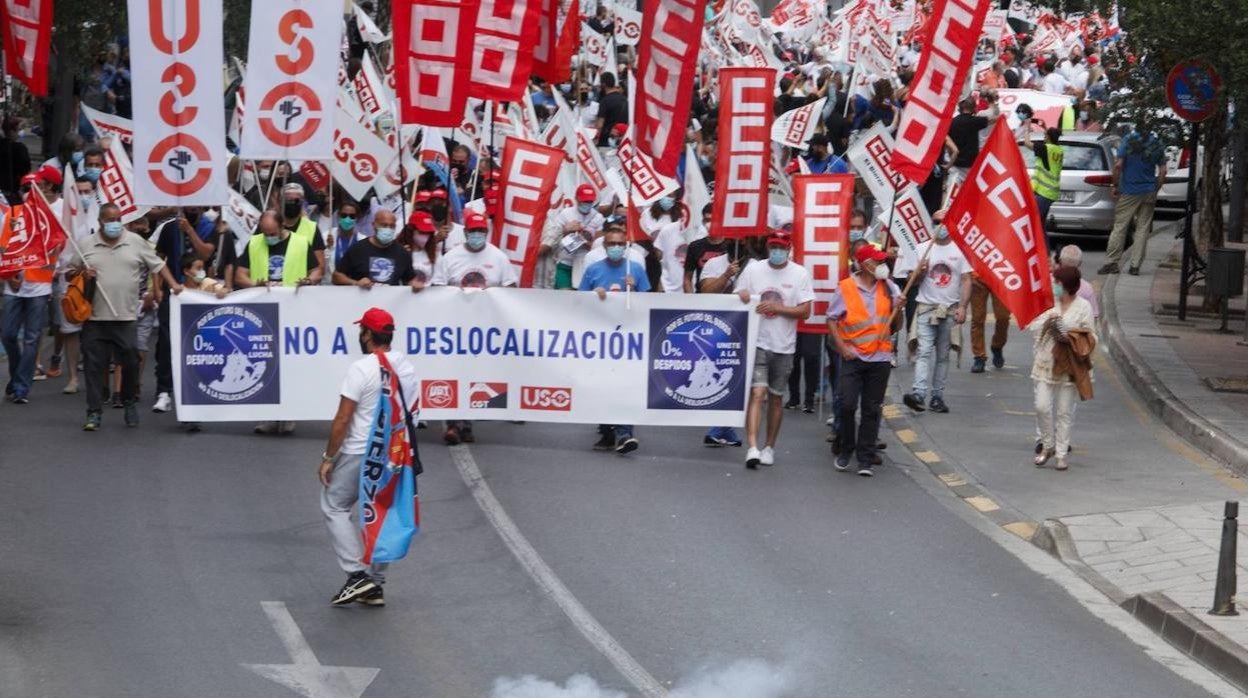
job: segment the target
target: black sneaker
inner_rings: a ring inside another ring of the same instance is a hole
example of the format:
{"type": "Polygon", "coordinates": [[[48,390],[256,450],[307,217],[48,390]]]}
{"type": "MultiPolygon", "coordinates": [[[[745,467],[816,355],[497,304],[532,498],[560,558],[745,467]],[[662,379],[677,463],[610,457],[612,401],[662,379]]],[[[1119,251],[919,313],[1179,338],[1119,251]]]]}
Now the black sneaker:
{"type": "Polygon", "coordinates": [[[986,357],[974,357],[972,366],[970,372],[974,374],[984,373],[986,369],[986,357]]]}
{"type": "Polygon", "coordinates": [[[614,435],[608,434],[603,434],[599,440],[591,447],[596,451],[605,451],[614,450],[616,447],[616,440],[614,435]]]}
{"type": "Polygon", "coordinates": [[[929,409],[936,413],[947,413],[950,411],[942,397],[933,397],[929,403],[929,409]]]}
{"type": "Polygon", "coordinates": [[[728,445],[727,440],[721,437],[713,436],[708,434],[704,436],[703,443],[705,446],[712,447],[722,447],[728,445]]]}
{"type": "Polygon", "coordinates": [[[857,475],[864,477],[872,477],[874,473],[872,467],[868,465],[860,464],[857,471],[857,475]]]}
{"type": "Polygon", "coordinates": [[[1042,453],[1044,449],[1042,441],[1037,441],[1035,445],[1034,454],[1038,455],[1042,453]]]}
{"type": "Polygon", "coordinates": [[[849,468],[849,457],[846,455],[838,455],[835,460],[834,467],[838,472],[846,472],[849,468]]]}
{"type": "Polygon", "coordinates": [[[335,597],[331,599],[331,604],[337,606],[348,604],[367,593],[379,588],[375,581],[363,571],[358,571],[349,575],[346,582],[335,597]]]}
{"type": "Polygon", "coordinates": [[[22,405],[29,403],[29,399],[27,395],[23,394],[15,394],[12,400],[13,404],[22,405]]]}
{"type": "Polygon", "coordinates": [[[916,412],[921,412],[925,411],[924,403],[924,399],[916,393],[908,393],[903,396],[903,403],[909,408],[916,412]]]}
{"type": "Polygon", "coordinates": [[[127,427],[138,427],[140,422],[137,403],[132,401],[126,404],[124,408],[124,420],[127,427]]]}
{"type": "Polygon", "coordinates": [[[1138,267],[1129,267],[1128,274],[1134,276],[1138,276],[1140,272],[1138,267]]]}
{"type": "Polygon", "coordinates": [[[630,453],[637,450],[639,447],[639,441],[635,438],[630,436],[623,439],[615,448],[616,452],[621,455],[630,453]]]}
{"type": "Polygon", "coordinates": [[[807,403],[803,406],[802,411],[807,414],[813,414],[815,410],[813,404],[807,403]]]}
{"type": "Polygon", "coordinates": [[[356,601],[364,605],[375,607],[381,607],[385,606],[385,602],[383,589],[381,585],[377,585],[375,588],[357,597],[356,601]]]}
{"type": "Polygon", "coordinates": [[[992,362],[995,369],[1004,369],[1005,361],[1002,348],[992,348],[992,362]]]}
{"type": "Polygon", "coordinates": [[[125,407],[125,404],[119,392],[113,392],[111,398],[111,405],[113,409],[121,409],[125,407]]]}
{"type": "Polygon", "coordinates": [[[794,401],[785,402],[784,409],[789,410],[794,410],[799,407],[799,403],[794,401]]]}
{"type": "Polygon", "coordinates": [[[83,428],[84,431],[96,431],[101,427],[102,415],[99,411],[92,411],[87,413],[87,418],[83,428]]]}
{"type": "Polygon", "coordinates": [[[859,458],[859,462],[865,462],[869,466],[878,466],[883,464],[882,457],[876,453],[872,453],[871,455],[865,458],[859,458]]]}
{"type": "Polygon", "coordinates": [[[1115,263],[1107,263],[1097,270],[1097,275],[1115,274],[1119,274],[1119,266],[1115,263]]]}

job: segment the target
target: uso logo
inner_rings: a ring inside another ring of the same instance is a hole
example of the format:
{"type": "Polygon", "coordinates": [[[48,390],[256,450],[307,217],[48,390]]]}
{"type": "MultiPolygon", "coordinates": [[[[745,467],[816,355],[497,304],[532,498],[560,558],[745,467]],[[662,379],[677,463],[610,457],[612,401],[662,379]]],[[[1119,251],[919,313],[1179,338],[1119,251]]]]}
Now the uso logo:
{"type": "Polygon", "coordinates": [[[250,303],[221,305],[189,304],[183,306],[181,355],[183,399],[186,404],[207,405],[240,404],[280,404],[279,358],[277,350],[278,303],[250,303]]]}
{"type": "Polygon", "coordinates": [[[521,393],[521,409],[570,412],[572,405],[572,392],[571,388],[523,386],[521,393]]]}
{"type": "Polygon", "coordinates": [[[448,380],[422,380],[422,406],[431,409],[454,409],[458,407],[458,385],[456,381],[448,380]]]}

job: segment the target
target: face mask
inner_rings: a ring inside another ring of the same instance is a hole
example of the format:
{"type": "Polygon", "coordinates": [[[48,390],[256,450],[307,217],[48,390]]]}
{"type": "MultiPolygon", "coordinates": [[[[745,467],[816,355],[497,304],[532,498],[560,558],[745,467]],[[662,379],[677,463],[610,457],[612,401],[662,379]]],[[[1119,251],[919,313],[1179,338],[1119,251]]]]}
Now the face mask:
{"type": "Polygon", "coordinates": [[[1087,121],[1089,118],[1089,112],[1085,111],[1081,111],[1079,116],[1080,120],[1087,121]]]}
{"type": "Polygon", "coordinates": [[[578,203],[577,208],[579,212],[583,215],[589,214],[592,210],[593,206],[592,203],[586,203],[578,203]]]}
{"type": "Polygon", "coordinates": [[[417,249],[423,250],[427,245],[431,236],[427,233],[417,233],[415,236],[415,244],[417,249]]]}
{"type": "Polygon", "coordinates": [[[887,265],[882,263],[877,265],[873,273],[875,278],[881,281],[888,280],[891,276],[891,271],[887,265]]]}
{"type": "Polygon", "coordinates": [[[343,231],[348,232],[352,231],[356,222],[355,218],[351,217],[341,217],[339,220],[339,226],[343,231]]]}
{"type": "Polygon", "coordinates": [[[1063,297],[1065,292],[1063,287],[1060,283],[1055,280],[1053,283],[1053,293],[1055,301],[1060,301],[1063,297]]]}
{"type": "Polygon", "coordinates": [[[361,332],[358,339],[359,344],[362,354],[370,354],[369,350],[366,345],[365,340],[364,334],[365,333],[361,332]]]}
{"type": "Polygon", "coordinates": [[[615,245],[617,246],[610,246],[605,248],[608,259],[612,261],[619,261],[623,259],[626,251],[624,246],[615,245]]]}
{"type": "Polygon", "coordinates": [[[396,232],[394,228],[376,228],[375,235],[377,242],[384,246],[391,244],[395,240],[396,232]]]}
{"type": "Polygon", "coordinates": [[[771,248],[769,251],[769,261],[772,266],[782,266],[786,264],[789,258],[789,250],[784,248],[771,248]]]}
{"type": "Polygon", "coordinates": [[[854,228],[849,230],[849,240],[851,243],[860,241],[865,239],[865,230],[860,228],[854,228]]]}
{"type": "Polygon", "coordinates": [[[105,222],[101,230],[106,238],[114,240],[117,239],[121,236],[123,229],[123,224],[119,221],[105,222]]]}
{"type": "Polygon", "coordinates": [[[84,152],[80,151],[72,152],[71,159],[72,163],[76,166],[82,162],[85,156],[84,152]]]}
{"type": "Polygon", "coordinates": [[[484,248],[486,241],[486,233],[479,231],[472,231],[465,234],[466,241],[465,243],[468,248],[475,251],[484,248]]]}
{"type": "Polygon", "coordinates": [[[206,272],[201,270],[202,271],[193,272],[190,276],[191,280],[197,285],[202,283],[206,278],[206,272]]]}
{"type": "Polygon", "coordinates": [[[442,221],[446,219],[447,213],[447,207],[443,205],[435,205],[430,207],[430,212],[433,218],[437,221],[442,221]]]}
{"type": "Polygon", "coordinates": [[[97,182],[102,173],[102,168],[89,167],[83,169],[82,175],[84,179],[93,183],[97,182]]]}
{"type": "Polygon", "coordinates": [[[946,226],[941,225],[936,228],[935,232],[935,236],[936,240],[940,241],[949,240],[950,234],[946,226]]]}
{"type": "Polygon", "coordinates": [[[94,195],[80,195],[80,207],[84,210],[88,209],[95,200],[94,195]]]}
{"type": "Polygon", "coordinates": [[[299,200],[289,200],[284,203],[283,213],[286,218],[295,218],[301,215],[302,211],[302,202],[299,200]]]}
{"type": "Polygon", "coordinates": [[[268,180],[271,176],[272,172],[272,168],[265,168],[259,170],[259,176],[261,179],[268,180]]]}
{"type": "Polygon", "coordinates": [[[265,240],[268,246],[271,247],[278,245],[281,241],[281,235],[269,235],[265,234],[265,240]]]}
{"type": "Polygon", "coordinates": [[[670,197],[661,197],[658,202],[660,208],[664,211],[669,211],[675,206],[675,202],[674,198],[670,197]]]}

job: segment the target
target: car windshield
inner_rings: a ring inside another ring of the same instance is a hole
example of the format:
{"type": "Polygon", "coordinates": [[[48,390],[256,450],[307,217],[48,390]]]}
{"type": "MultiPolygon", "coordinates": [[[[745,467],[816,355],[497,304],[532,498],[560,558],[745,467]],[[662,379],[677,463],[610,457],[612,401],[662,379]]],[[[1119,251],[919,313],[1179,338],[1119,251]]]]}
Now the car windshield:
{"type": "MultiPolygon", "coordinates": [[[[1064,151],[1063,171],[1108,171],[1111,167],[1106,156],[1106,150],[1098,143],[1074,142],[1059,142],[1064,151]]],[[[1028,170],[1035,167],[1035,156],[1031,148],[1021,148],[1028,170]]]]}

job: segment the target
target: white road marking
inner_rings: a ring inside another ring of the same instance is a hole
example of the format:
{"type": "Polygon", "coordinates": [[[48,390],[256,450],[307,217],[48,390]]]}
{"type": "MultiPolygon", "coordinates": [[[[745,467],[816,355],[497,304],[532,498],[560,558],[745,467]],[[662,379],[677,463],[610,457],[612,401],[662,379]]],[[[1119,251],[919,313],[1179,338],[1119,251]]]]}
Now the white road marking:
{"type": "Polygon", "coordinates": [[[657,698],[667,696],[667,690],[622,647],[577,599],[558,577],[519,530],[485,482],[467,446],[448,447],[452,459],[478,504],[507,546],[531,577],[561,609],[581,634],[646,698],[657,698]]]}
{"type": "Polygon", "coordinates": [[[379,668],[325,666],[320,663],[284,603],[275,601],[266,601],[260,603],[292,660],[293,664],[241,664],[246,668],[267,679],[283,685],[308,698],[360,698],[379,673],[379,668]]]}

